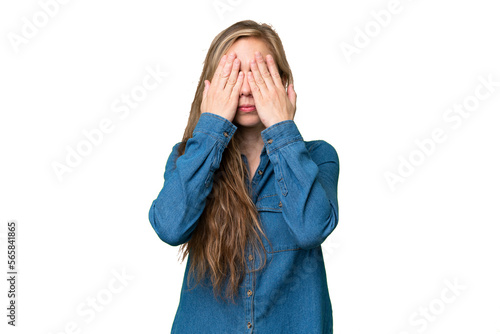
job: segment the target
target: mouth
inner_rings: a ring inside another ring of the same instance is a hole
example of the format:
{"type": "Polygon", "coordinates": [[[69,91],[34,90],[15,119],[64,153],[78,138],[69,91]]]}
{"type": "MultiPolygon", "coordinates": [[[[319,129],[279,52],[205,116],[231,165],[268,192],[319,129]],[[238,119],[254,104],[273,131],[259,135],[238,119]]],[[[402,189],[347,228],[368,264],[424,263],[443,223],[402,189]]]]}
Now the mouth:
{"type": "Polygon", "coordinates": [[[249,112],[256,111],[256,107],[253,105],[242,105],[238,107],[238,111],[247,112],[249,112]]]}

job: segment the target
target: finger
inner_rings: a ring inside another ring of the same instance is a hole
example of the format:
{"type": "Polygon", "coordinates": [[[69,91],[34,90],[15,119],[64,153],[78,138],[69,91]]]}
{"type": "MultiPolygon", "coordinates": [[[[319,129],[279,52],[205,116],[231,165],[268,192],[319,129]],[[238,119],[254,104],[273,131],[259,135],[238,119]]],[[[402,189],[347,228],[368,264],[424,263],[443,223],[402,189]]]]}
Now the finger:
{"type": "Polygon", "coordinates": [[[269,70],[270,70],[271,76],[274,82],[275,86],[279,89],[284,90],[285,87],[283,85],[282,79],[279,73],[279,70],[271,54],[268,54],[266,57],[269,70]]]}
{"type": "MultiPolygon", "coordinates": [[[[266,61],[264,59],[261,53],[257,51],[255,54],[256,54],[257,63],[260,75],[265,84],[268,89],[272,89],[274,86],[273,78],[272,78],[270,73],[267,67],[266,61]]],[[[256,83],[259,83],[258,79],[256,83]]]]}
{"type": "Polygon", "coordinates": [[[204,83],[203,98],[204,99],[206,99],[206,97],[210,84],[211,83],[207,80],[205,80],[204,83]]]}
{"type": "Polygon", "coordinates": [[[248,71],[250,72],[247,72],[249,84],[252,92],[252,95],[257,99],[261,99],[262,95],[260,89],[256,83],[255,80],[253,73],[253,72],[248,71]]]}
{"type": "Polygon", "coordinates": [[[221,74],[222,70],[227,58],[227,56],[228,55],[224,54],[219,62],[218,66],[216,70],[212,79],[212,83],[216,84],[217,86],[218,79],[220,76],[220,72],[221,74]]]}
{"type": "Polygon", "coordinates": [[[293,84],[289,84],[288,87],[288,95],[289,99],[291,102],[294,108],[296,108],[296,101],[297,95],[293,86],[293,84]]]}
{"type": "Polygon", "coordinates": [[[238,74],[240,66],[240,60],[237,58],[235,58],[233,62],[231,73],[226,85],[230,90],[237,82],[238,78],[238,74]]]}
{"type": "Polygon", "coordinates": [[[232,90],[231,95],[231,99],[236,98],[239,96],[243,82],[244,77],[242,71],[239,71],[236,83],[232,90]]]}
{"type": "Polygon", "coordinates": [[[222,70],[218,79],[217,86],[220,90],[223,90],[226,84],[231,73],[231,70],[235,56],[233,52],[231,52],[231,54],[227,57],[226,62],[223,67],[222,70]]]}
{"type": "Polygon", "coordinates": [[[250,66],[252,74],[252,78],[254,79],[254,83],[259,87],[259,90],[267,89],[266,83],[265,82],[260,73],[257,63],[252,58],[250,66]]]}

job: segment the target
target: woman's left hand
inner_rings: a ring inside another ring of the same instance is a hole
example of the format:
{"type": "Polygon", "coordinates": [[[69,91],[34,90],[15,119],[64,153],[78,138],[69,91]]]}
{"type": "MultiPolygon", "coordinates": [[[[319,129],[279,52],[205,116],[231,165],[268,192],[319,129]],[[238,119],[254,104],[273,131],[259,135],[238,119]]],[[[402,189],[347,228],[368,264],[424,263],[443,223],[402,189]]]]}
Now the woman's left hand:
{"type": "Polygon", "coordinates": [[[249,83],[255,103],[256,109],[260,119],[266,128],[276,123],[286,120],[293,120],[296,109],[296,99],[297,95],[292,84],[288,84],[288,92],[286,91],[274,60],[270,54],[266,56],[267,64],[260,52],[256,51],[256,63],[253,59],[250,64],[251,72],[247,72],[249,83]]]}

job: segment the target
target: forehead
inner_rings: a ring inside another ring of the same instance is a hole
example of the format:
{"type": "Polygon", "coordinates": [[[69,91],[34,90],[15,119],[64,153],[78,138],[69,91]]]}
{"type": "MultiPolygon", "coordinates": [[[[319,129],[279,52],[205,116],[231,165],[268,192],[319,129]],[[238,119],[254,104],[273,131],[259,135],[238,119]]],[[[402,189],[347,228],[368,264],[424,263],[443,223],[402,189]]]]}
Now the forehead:
{"type": "Polygon", "coordinates": [[[254,37],[241,37],[228,49],[227,54],[231,52],[235,52],[238,58],[243,61],[249,60],[254,58],[254,54],[256,51],[260,51],[263,57],[271,53],[265,42],[258,38],[254,37]]]}

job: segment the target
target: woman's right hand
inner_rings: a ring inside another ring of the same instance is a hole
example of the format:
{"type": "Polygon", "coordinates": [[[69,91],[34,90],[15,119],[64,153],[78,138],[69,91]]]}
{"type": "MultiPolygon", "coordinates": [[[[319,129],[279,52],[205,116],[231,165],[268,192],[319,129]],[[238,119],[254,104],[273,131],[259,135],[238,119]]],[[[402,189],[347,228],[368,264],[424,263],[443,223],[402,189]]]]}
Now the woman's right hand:
{"type": "Polygon", "coordinates": [[[240,65],[240,60],[235,55],[233,51],[229,56],[225,55],[221,58],[211,83],[208,79],[204,81],[205,85],[202,102],[200,107],[201,113],[208,112],[214,113],[227,119],[232,122],[235,116],[237,110],[240,92],[243,81],[243,75],[242,71],[239,71],[240,65]]]}

